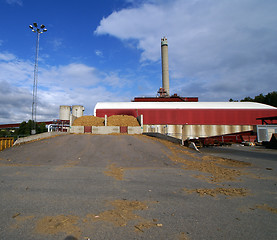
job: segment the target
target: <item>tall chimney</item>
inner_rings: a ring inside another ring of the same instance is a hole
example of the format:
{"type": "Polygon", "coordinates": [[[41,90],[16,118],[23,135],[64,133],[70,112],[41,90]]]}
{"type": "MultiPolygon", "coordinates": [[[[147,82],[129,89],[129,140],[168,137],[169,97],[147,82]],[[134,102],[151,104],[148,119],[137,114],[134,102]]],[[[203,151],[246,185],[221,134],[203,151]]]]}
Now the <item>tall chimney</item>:
{"type": "Polygon", "coordinates": [[[169,75],[168,58],[168,44],[166,36],[161,39],[161,49],[162,67],[162,87],[165,91],[167,96],[169,96],[169,75]]]}

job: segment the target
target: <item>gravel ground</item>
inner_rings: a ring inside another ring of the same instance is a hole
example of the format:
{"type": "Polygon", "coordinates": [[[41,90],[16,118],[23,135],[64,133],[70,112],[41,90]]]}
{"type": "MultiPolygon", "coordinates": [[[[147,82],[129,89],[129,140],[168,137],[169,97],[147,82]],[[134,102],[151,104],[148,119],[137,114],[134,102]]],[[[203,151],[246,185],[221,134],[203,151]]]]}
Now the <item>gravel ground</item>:
{"type": "Polygon", "coordinates": [[[201,154],[175,144],[145,136],[115,135],[65,135],[20,145],[0,152],[0,239],[32,239],[36,240],[49,239],[73,240],[92,239],[244,239],[277,239],[277,160],[277,151],[258,148],[249,148],[238,146],[201,149],[201,154]]]}

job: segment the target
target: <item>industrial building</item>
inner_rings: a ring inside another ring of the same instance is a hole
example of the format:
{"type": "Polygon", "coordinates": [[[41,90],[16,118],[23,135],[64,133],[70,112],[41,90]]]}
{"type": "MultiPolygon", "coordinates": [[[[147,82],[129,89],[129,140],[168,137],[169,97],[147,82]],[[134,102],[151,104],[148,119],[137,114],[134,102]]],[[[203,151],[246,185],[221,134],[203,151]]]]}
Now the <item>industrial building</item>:
{"type": "Polygon", "coordinates": [[[277,108],[263,104],[250,102],[101,102],[96,104],[94,111],[94,116],[101,117],[115,115],[131,115],[137,117],[141,115],[143,116],[143,132],[156,132],[166,134],[175,137],[180,138],[183,136],[185,138],[204,137],[243,132],[252,131],[256,125],[260,124],[260,120],[256,119],[266,116],[277,116],[277,108]]]}
{"type": "Polygon", "coordinates": [[[183,139],[215,136],[236,133],[241,133],[255,130],[257,125],[261,123],[261,119],[265,117],[269,118],[277,116],[277,108],[263,104],[251,102],[198,102],[198,97],[181,97],[176,94],[170,96],[169,87],[168,46],[167,38],[161,38],[162,79],[162,87],[158,90],[159,97],[135,97],[132,102],[100,102],[96,104],[94,111],[94,116],[101,117],[115,115],[131,115],[135,117],[143,116],[143,132],[155,132],[164,134],[183,139]]]}

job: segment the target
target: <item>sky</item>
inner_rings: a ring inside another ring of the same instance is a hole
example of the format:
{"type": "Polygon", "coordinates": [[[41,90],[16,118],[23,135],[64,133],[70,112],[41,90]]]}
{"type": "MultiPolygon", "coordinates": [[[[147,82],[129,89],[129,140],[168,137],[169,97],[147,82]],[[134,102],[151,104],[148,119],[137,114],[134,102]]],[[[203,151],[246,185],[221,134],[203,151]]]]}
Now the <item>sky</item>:
{"type": "Polygon", "coordinates": [[[45,25],[48,31],[40,35],[38,71],[38,96],[37,121],[59,119],[59,105],[83,105],[85,109],[84,115],[92,115],[96,102],[104,102],[130,101],[137,96],[156,96],[159,88],[162,84],[161,57],[160,39],[166,35],[168,42],[170,92],[186,97],[198,97],[201,102],[227,101],[231,98],[240,100],[247,96],[253,97],[261,93],[265,94],[277,90],[277,0],[103,0],[0,0],[0,123],[14,123],[31,120],[36,36],[28,26],[34,22],[45,25]]]}

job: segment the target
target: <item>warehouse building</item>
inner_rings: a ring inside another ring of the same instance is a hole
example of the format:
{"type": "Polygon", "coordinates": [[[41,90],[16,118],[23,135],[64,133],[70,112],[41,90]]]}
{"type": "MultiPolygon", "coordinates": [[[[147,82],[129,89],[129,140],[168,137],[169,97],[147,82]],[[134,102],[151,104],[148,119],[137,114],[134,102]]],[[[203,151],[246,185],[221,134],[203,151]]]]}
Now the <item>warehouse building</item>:
{"type": "Polygon", "coordinates": [[[263,104],[251,102],[100,102],[96,104],[94,111],[94,116],[101,117],[115,115],[131,115],[135,117],[143,116],[142,118],[143,132],[156,132],[169,135],[178,138],[188,138],[205,137],[253,131],[256,125],[260,124],[261,122],[258,118],[277,116],[277,108],[263,104]]]}

